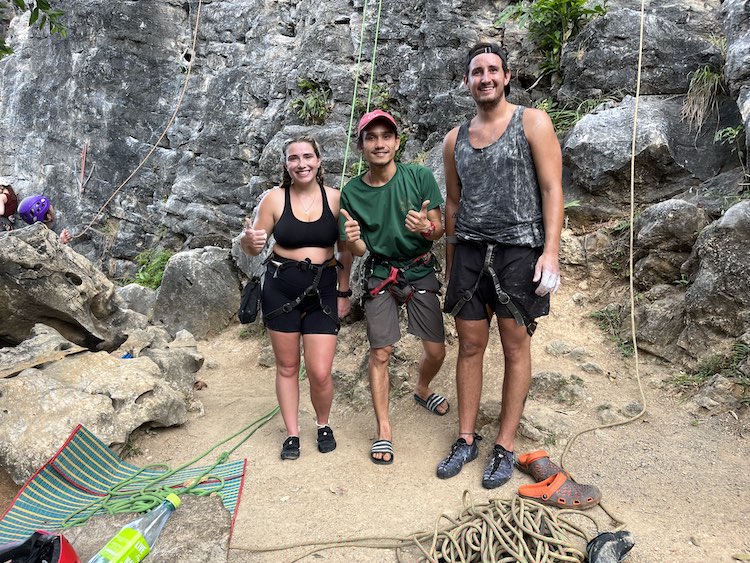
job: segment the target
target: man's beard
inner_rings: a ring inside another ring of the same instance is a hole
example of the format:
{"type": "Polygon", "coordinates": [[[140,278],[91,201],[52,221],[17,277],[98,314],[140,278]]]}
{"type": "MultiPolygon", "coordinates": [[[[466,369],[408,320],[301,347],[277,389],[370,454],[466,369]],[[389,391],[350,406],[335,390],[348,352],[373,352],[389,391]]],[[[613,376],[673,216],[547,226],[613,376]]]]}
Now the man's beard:
{"type": "Polygon", "coordinates": [[[475,100],[477,105],[481,110],[486,112],[493,110],[498,107],[504,96],[501,95],[491,100],[487,100],[481,101],[475,100]]]}

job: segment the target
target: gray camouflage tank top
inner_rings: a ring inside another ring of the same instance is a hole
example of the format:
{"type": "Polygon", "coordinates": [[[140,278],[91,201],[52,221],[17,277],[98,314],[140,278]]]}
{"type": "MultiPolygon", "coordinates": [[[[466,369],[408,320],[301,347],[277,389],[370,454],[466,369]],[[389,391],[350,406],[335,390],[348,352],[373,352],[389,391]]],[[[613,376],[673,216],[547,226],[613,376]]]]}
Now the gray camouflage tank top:
{"type": "Polygon", "coordinates": [[[503,244],[530,247],[540,247],[544,245],[544,231],[540,190],[530,148],[524,132],[522,118],[525,107],[517,106],[506,129],[500,138],[489,146],[479,149],[471,146],[468,133],[469,123],[463,124],[459,129],[454,152],[456,167],[461,184],[461,195],[456,221],[456,234],[460,239],[474,241],[492,241],[503,244]]]}

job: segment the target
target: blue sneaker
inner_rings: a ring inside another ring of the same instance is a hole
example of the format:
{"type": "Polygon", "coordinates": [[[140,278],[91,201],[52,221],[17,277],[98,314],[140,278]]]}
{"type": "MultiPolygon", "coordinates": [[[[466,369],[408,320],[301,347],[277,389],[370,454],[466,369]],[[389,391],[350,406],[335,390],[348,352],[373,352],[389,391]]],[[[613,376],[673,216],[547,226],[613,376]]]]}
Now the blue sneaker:
{"type": "Polygon", "coordinates": [[[506,450],[503,446],[496,444],[493,449],[489,462],[483,474],[482,486],[487,489],[491,489],[499,487],[509,481],[512,475],[514,462],[514,453],[506,450]]]}
{"type": "Polygon", "coordinates": [[[438,478],[445,479],[452,477],[458,474],[465,464],[477,458],[478,454],[478,449],[477,442],[482,438],[475,434],[474,442],[470,445],[463,438],[459,438],[452,446],[450,454],[437,465],[437,474],[438,478]]]}

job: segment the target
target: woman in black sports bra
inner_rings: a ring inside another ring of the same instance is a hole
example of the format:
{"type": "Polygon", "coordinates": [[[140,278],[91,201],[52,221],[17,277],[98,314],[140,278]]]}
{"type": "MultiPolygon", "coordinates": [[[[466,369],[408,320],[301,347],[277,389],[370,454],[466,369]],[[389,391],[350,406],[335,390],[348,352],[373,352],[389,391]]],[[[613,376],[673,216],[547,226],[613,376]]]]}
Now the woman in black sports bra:
{"type": "Polygon", "coordinates": [[[299,402],[300,339],[303,343],[305,370],[310,383],[311,400],[317,416],[317,447],[323,453],[332,451],[337,446],[328,420],[333,398],[332,366],[340,318],[348,314],[350,306],[349,276],[353,259],[342,241],[339,247],[338,221],[340,192],[324,185],[319,145],[311,136],[300,136],[285,143],[282,156],[283,176],[281,185],[268,191],[258,206],[254,223],[245,227],[239,243],[245,253],[256,256],[262,252],[270,235],[274,234],[273,252],[267,261],[262,293],[262,313],[276,359],[276,394],[288,435],[281,450],[281,459],[297,459],[300,455],[298,414],[299,402]]]}

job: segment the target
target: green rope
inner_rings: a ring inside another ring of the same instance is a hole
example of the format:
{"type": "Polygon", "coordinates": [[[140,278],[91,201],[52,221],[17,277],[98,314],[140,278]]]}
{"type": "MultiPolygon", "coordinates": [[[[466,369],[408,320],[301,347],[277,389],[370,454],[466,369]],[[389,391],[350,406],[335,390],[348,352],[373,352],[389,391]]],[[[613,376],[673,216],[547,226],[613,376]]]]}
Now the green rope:
{"type": "Polygon", "coordinates": [[[224,486],[224,478],[213,473],[216,467],[223,463],[259,429],[267,423],[281,410],[277,405],[275,408],[227,438],[215,444],[202,454],[174,469],[170,468],[164,464],[152,464],[139,469],[134,475],[116,484],[102,497],[92,501],[66,517],[62,524],[62,529],[83,525],[95,514],[102,511],[111,514],[145,512],[154,508],[163,502],[169,494],[204,496],[219,492],[224,486]],[[195,464],[218,448],[242,435],[246,434],[234,447],[220,454],[214,462],[195,477],[181,486],[167,486],[162,483],[178,472],[195,464]],[[196,488],[207,481],[216,481],[216,486],[201,489],[196,488]],[[150,470],[163,470],[157,475],[144,478],[143,473],[150,470]]]}
{"type": "MultiPolygon", "coordinates": [[[[369,7],[369,0],[365,0],[363,7],[361,27],[360,32],[359,49],[357,59],[357,65],[354,83],[349,122],[343,164],[340,181],[339,189],[343,190],[347,167],[350,143],[354,126],[355,113],[360,73],[363,55],[364,35],[367,19],[366,15],[369,7]]],[[[382,8],[382,0],[378,0],[378,5],[374,41],[371,59],[372,59],[370,78],[368,86],[368,94],[366,108],[366,112],[369,111],[372,95],[372,88],[374,79],[380,23],[380,19],[382,8]]],[[[360,155],[359,162],[361,166],[362,159],[360,155]]]]}

